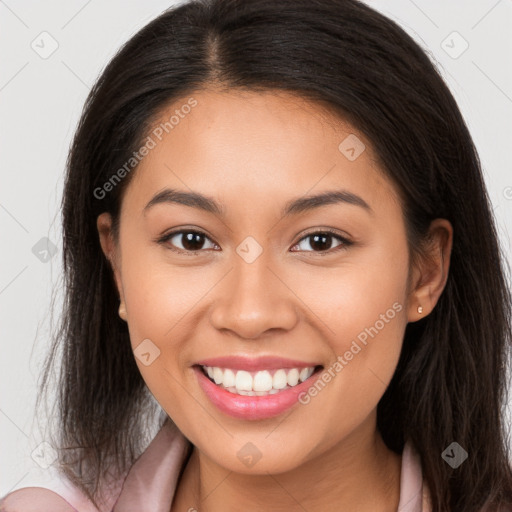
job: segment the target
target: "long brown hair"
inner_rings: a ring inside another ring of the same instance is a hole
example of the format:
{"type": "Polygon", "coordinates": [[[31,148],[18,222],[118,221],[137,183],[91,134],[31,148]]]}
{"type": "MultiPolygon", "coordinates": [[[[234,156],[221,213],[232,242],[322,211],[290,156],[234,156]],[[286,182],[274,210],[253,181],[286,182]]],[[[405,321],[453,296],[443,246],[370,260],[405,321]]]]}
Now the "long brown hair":
{"type": "Polygon", "coordinates": [[[448,281],[435,309],[425,318],[407,326],[400,360],[393,378],[378,406],[378,427],[387,445],[399,454],[408,438],[420,454],[424,476],[431,492],[434,512],[494,510],[501,504],[512,504],[512,477],[503,415],[506,401],[506,364],[509,360],[511,337],[511,299],[491,208],[475,146],[453,96],[424,51],[397,24],[357,0],[194,0],[167,10],[132,37],[108,65],[89,94],[69,155],[62,205],[65,300],[60,324],[47,360],[41,386],[41,395],[49,388],[49,377],[59,369],[57,444],[63,472],[95,500],[108,473],[122,474],[144,448],[149,429],[166,416],[154,419],[158,409],[135,364],[126,324],[117,316],[118,297],[111,269],[101,250],[96,225],[97,215],[108,210],[118,222],[122,194],[137,168],[102,198],[94,191],[109,180],[142,144],[152,118],[167,103],[214,84],[250,90],[286,90],[328,106],[366,135],[372,143],[385,173],[393,180],[402,198],[410,253],[418,256],[431,219],[448,218],[455,230],[448,281]],[[455,470],[444,461],[440,453],[455,440],[470,454],[467,460],[455,470]]]}

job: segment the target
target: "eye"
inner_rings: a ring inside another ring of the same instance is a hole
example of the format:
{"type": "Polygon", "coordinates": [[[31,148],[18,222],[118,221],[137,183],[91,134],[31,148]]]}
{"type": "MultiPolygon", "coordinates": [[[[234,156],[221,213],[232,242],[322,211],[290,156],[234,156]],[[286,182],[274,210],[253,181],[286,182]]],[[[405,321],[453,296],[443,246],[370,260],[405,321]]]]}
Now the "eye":
{"type": "Polygon", "coordinates": [[[299,247],[303,241],[310,240],[299,250],[305,250],[309,252],[331,253],[348,248],[353,243],[344,237],[331,230],[324,230],[310,233],[304,237],[296,244],[291,248],[299,247]],[[340,243],[334,246],[334,250],[330,250],[333,242],[336,238],[340,243]],[[309,251],[303,247],[307,245],[314,250],[309,251]]]}
{"type": "MultiPolygon", "coordinates": [[[[192,229],[180,229],[167,234],[157,240],[158,243],[165,244],[172,250],[178,253],[190,255],[194,253],[200,253],[202,249],[208,249],[204,247],[205,241],[210,241],[211,245],[209,249],[213,249],[220,248],[204,232],[192,229]]],[[[292,250],[297,247],[301,250],[308,252],[331,253],[340,250],[347,249],[353,242],[329,229],[313,232],[303,237],[299,242],[292,247],[292,250]],[[313,250],[309,250],[304,247],[300,248],[301,244],[306,240],[310,241],[306,244],[313,250]],[[334,240],[338,240],[339,244],[334,246],[334,250],[330,250],[334,240]]]]}
{"type": "Polygon", "coordinates": [[[189,253],[198,252],[204,248],[205,241],[208,240],[212,243],[213,248],[218,247],[214,242],[211,242],[210,238],[204,233],[200,231],[189,229],[174,231],[165,235],[157,241],[163,244],[169,242],[170,249],[180,253],[189,253]]]}

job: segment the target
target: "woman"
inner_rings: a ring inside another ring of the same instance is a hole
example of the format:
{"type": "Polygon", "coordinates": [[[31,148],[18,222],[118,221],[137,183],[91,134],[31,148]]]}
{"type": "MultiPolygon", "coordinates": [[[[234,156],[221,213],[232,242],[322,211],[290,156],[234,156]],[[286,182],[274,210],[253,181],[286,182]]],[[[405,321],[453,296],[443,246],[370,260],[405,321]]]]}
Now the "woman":
{"type": "Polygon", "coordinates": [[[62,473],[45,488],[20,489],[4,498],[2,510],[88,510],[115,511],[220,510],[503,511],[512,506],[512,478],[501,411],[505,402],[505,363],[509,360],[511,303],[493,219],[476,150],[455,101],[425,53],[398,25],[356,0],[280,1],[196,0],[167,11],[137,33],[110,62],[90,94],[70,152],[63,200],[64,262],[67,290],[63,322],[47,364],[46,378],[60,360],[58,454],[62,473]],[[156,425],[159,432],[147,447],[146,433],[156,425]]]}

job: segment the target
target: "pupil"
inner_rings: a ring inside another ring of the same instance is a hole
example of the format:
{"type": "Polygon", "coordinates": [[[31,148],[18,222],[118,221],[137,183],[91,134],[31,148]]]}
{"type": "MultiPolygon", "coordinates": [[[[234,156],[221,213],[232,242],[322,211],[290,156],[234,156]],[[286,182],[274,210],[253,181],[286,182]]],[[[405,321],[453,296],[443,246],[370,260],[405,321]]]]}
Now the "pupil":
{"type": "Polygon", "coordinates": [[[331,243],[326,243],[327,239],[329,242],[333,235],[327,234],[317,234],[312,236],[312,237],[314,241],[310,244],[313,249],[324,250],[329,248],[330,244],[331,243]],[[327,247],[324,246],[327,245],[327,247]]]}
{"type": "Polygon", "coordinates": [[[189,250],[200,249],[203,244],[204,240],[203,241],[204,235],[198,233],[187,233],[184,237],[183,247],[187,250],[189,250]],[[193,244],[198,244],[196,245],[193,244]]]}

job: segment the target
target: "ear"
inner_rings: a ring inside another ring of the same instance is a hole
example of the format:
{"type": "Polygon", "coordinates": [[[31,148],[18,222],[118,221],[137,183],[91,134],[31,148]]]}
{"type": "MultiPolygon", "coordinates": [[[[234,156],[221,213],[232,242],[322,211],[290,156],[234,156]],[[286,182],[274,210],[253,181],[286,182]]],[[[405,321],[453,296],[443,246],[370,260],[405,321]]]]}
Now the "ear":
{"type": "Polygon", "coordinates": [[[453,229],[451,224],[448,220],[439,218],[432,221],[430,225],[426,249],[426,253],[414,267],[410,284],[408,315],[408,321],[413,322],[425,317],[433,310],[446,284],[448,276],[453,239],[453,229]],[[422,306],[422,312],[418,313],[418,306],[422,306]]]}
{"type": "Polygon", "coordinates": [[[120,299],[120,311],[125,309],[123,289],[120,273],[120,256],[117,245],[114,240],[112,229],[112,219],[110,213],[104,212],[97,217],[97,227],[102,251],[112,267],[113,273],[120,299]]]}

